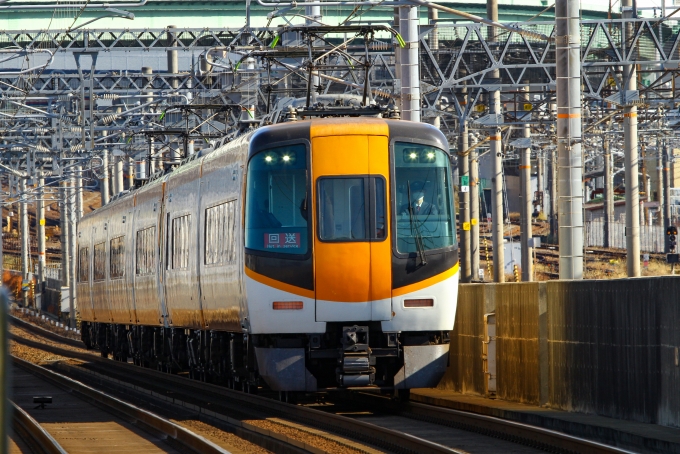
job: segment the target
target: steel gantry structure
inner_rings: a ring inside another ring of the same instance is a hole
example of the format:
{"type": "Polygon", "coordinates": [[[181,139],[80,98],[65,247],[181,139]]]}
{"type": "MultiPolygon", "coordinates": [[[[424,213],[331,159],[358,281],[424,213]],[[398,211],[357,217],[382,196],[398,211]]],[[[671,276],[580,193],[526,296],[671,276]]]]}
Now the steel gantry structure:
{"type": "MultiPolygon", "coordinates": [[[[318,25],[318,18],[302,25],[262,28],[214,29],[188,29],[173,27],[140,30],[0,31],[0,51],[9,58],[0,62],[0,115],[2,167],[10,177],[11,201],[26,205],[31,199],[45,200],[43,185],[59,184],[64,211],[64,275],[66,283],[75,271],[73,227],[82,213],[83,178],[96,180],[103,202],[219,141],[242,130],[278,120],[286,99],[299,97],[309,109],[334,99],[399,107],[405,117],[435,123],[444,131],[461,162],[460,171],[476,185],[485,147],[498,161],[496,172],[503,172],[502,164],[521,160],[523,171],[535,160],[539,165],[540,190],[556,180],[559,168],[573,165],[555,162],[559,143],[558,57],[563,39],[554,21],[507,24],[501,29],[484,23],[445,23],[434,18],[429,25],[417,27],[413,7],[397,7],[405,10],[398,21],[383,24],[330,26],[318,25]],[[108,67],[100,61],[131,54],[138,67],[108,67]],[[142,61],[165,58],[167,65],[146,65],[142,61]]],[[[567,147],[583,146],[584,172],[602,172],[611,192],[611,175],[621,160],[610,162],[612,155],[629,156],[627,183],[637,172],[638,147],[630,137],[638,118],[633,111],[640,106],[644,140],[649,150],[671,149],[677,138],[666,113],[676,107],[675,81],[680,62],[680,26],[669,26],[666,18],[652,20],[626,17],[620,19],[580,21],[580,33],[569,33],[576,63],[580,62],[583,133],[570,138],[567,147]],[[606,146],[600,141],[606,128],[606,146]]],[[[464,280],[471,281],[473,266],[479,265],[479,248],[469,243],[479,236],[480,202],[473,197],[461,205],[461,219],[471,223],[461,248],[474,252],[463,263],[464,280]]],[[[528,194],[527,172],[523,172],[523,218],[526,222],[533,197],[528,194]]],[[[502,237],[502,198],[493,221],[502,237]]],[[[541,207],[550,213],[557,239],[557,208],[541,207]]],[[[637,191],[626,191],[629,205],[638,206],[637,191]]],[[[552,204],[558,198],[556,185],[549,185],[552,204]]],[[[503,266],[496,249],[494,266],[497,271],[503,266]]],[[[668,159],[661,152],[645,159],[668,159]]],[[[579,270],[565,277],[578,278],[579,270]]],[[[569,195],[579,200],[581,193],[569,195]]]]}

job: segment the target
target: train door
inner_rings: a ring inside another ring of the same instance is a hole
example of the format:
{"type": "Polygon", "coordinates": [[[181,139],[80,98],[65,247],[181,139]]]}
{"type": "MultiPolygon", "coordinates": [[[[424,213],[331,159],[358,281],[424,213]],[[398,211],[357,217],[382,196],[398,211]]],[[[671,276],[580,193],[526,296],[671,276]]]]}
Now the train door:
{"type": "Polygon", "coordinates": [[[388,140],[386,136],[357,135],[314,137],[312,141],[312,166],[315,227],[314,246],[316,305],[316,321],[382,321],[391,319],[391,254],[388,225],[389,207],[386,196],[389,185],[389,165],[388,140]]]}

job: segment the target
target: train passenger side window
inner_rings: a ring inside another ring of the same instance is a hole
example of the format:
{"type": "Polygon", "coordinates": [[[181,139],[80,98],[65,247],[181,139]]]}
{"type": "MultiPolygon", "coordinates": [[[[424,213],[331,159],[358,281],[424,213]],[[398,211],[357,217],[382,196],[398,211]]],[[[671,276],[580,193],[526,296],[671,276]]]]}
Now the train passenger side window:
{"type": "Polygon", "coordinates": [[[171,259],[171,269],[188,269],[189,261],[190,215],[185,215],[183,216],[177,217],[172,220],[172,236],[171,259]]]}
{"type": "Polygon", "coordinates": [[[124,236],[120,236],[112,239],[110,242],[110,279],[122,278],[124,275],[124,259],[125,253],[124,236]]]}
{"type": "Polygon", "coordinates": [[[104,280],[106,277],[106,258],[105,241],[94,245],[94,265],[93,280],[96,281],[104,280]]]}
{"type": "Polygon", "coordinates": [[[156,228],[153,226],[137,231],[136,237],[136,274],[141,275],[152,274],[155,270],[155,250],[154,246],[155,232],[156,228]]]}
{"type": "Polygon", "coordinates": [[[231,262],[236,260],[236,256],[235,239],[237,218],[236,213],[236,200],[210,207],[206,209],[205,218],[205,239],[204,262],[207,265],[213,265],[231,262]]]}
{"type": "Polygon", "coordinates": [[[81,247],[79,250],[79,259],[78,263],[79,269],[79,274],[78,278],[79,282],[89,282],[89,247],[81,247]]]}

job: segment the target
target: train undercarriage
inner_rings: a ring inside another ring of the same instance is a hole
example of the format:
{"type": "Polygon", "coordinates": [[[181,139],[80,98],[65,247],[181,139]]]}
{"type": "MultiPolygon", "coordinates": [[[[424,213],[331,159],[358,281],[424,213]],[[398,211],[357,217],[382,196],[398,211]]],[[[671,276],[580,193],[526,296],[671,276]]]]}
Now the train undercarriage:
{"type": "Polygon", "coordinates": [[[82,322],[82,339],[88,349],[98,349],[102,356],[126,362],[171,373],[185,373],[191,378],[253,393],[263,386],[274,391],[303,393],[360,388],[392,393],[406,399],[410,388],[436,386],[448,363],[448,332],[381,332],[379,323],[328,323],[326,333],[253,335],[231,332],[82,322]]]}

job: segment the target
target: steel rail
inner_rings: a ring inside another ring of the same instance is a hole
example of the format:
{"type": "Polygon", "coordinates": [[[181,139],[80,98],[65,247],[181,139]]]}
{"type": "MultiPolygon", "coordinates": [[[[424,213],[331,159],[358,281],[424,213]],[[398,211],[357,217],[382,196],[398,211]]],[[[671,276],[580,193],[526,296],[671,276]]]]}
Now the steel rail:
{"type": "Polygon", "coordinates": [[[68,454],[61,446],[39,423],[20,407],[10,400],[12,415],[12,422],[14,429],[25,442],[33,447],[36,447],[41,453],[48,454],[68,454]]]}
{"type": "MultiPolygon", "coordinates": [[[[111,361],[91,354],[76,352],[46,345],[13,336],[13,340],[63,356],[70,356],[85,360],[120,368],[147,375],[152,380],[159,380],[204,392],[216,392],[238,400],[249,407],[265,406],[293,419],[302,420],[305,424],[330,426],[341,433],[356,434],[372,443],[394,449],[395,446],[414,452],[457,452],[456,450],[406,434],[397,432],[368,423],[304,407],[294,406],[271,399],[235,391],[225,388],[123,363],[111,361]],[[356,429],[357,423],[369,427],[369,431],[356,429]]],[[[413,402],[403,405],[373,395],[362,393],[359,397],[359,402],[365,404],[367,399],[372,399],[371,406],[380,406],[391,413],[400,413],[404,416],[428,421],[443,425],[453,425],[474,432],[488,435],[527,445],[537,445],[561,452],[575,452],[599,454],[630,454],[630,451],[579,437],[536,426],[479,414],[413,402]]],[[[11,316],[10,322],[53,340],[80,347],[79,342],[59,335],[11,316]]]]}
{"type": "MultiPolygon", "coordinates": [[[[630,454],[634,452],[613,446],[533,425],[466,411],[456,410],[417,402],[399,403],[368,393],[360,393],[341,400],[364,405],[368,403],[373,407],[381,407],[385,412],[430,422],[445,426],[450,426],[473,432],[480,433],[521,444],[535,446],[553,452],[573,452],[597,454],[630,454]]],[[[332,397],[331,401],[342,402],[332,397]]]]}
{"type": "MultiPolygon", "coordinates": [[[[261,408],[307,425],[320,427],[328,431],[358,439],[387,449],[402,452],[429,453],[459,453],[457,450],[407,434],[368,423],[306,407],[293,405],[268,398],[229,389],[221,386],[190,380],[186,378],[99,357],[92,354],[78,352],[44,344],[15,336],[9,338],[21,344],[63,356],[75,358],[131,373],[137,376],[144,376],[151,383],[165,383],[198,393],[210,395],[213,399],[218,396],[232,401],[244,408],[261,408]]],[[[10,318],[10,324],[16,321],[10,318]]]]}
{"type": "Polygon", "coordinates": [[[193,451],[208,454],[229,454],[229,451],[193,432],[171,421],[109,395],[70,378],[19,358],[12,356],[12,360],[15,365],[58,386],[71,390],[75,395],[88,401],[104,406],[109,410],[130,418],[136,425],[141,422],[145,426],[160,432],[172,440],[193,451]]]}

